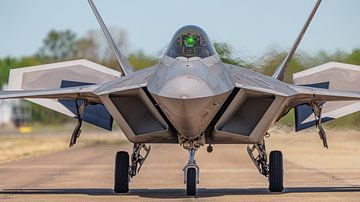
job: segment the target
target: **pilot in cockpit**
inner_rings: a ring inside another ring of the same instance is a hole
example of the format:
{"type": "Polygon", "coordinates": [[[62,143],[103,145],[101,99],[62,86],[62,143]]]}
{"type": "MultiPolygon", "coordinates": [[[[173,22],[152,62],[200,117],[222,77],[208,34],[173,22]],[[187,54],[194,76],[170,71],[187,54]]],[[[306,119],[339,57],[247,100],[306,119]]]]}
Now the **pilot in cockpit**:
{"type": "Polygon", "coordinates": [[[213,47],[205,33],[201,28],[194,26],[185,26],[178,31],[175,35],[171,42],[169,47],[166,53],[167,56],[174,58],[191,58],[196,59],[196,58],[200,59],[212,56],[215,52],[213,47]]]}

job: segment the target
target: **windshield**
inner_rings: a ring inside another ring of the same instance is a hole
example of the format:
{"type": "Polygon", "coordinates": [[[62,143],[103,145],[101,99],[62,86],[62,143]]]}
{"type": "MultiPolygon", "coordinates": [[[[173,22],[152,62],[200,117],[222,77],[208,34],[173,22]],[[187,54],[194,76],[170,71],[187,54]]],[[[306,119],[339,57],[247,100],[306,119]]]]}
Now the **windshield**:
{"type": "Polygon", "coordinates": [[[182,28],[177,31],[172,39],[168,48],[165,54],[170,57],[175,58],[180,57],[184,57],[188,58],[195,57],[205,58],[214,55],[215,53],[214,49],[208,37],[204,31],[200,28],[196,26],[189,25],[182,28]]]}

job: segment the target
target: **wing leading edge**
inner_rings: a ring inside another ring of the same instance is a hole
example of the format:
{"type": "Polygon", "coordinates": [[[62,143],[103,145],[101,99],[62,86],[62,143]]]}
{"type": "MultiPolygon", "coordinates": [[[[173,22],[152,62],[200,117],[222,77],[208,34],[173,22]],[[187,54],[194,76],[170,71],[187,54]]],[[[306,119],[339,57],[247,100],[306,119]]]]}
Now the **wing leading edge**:
{"type": "Polygon", "coordinates": [[[339,90],[323,89],[314,87],[300,86],[293,86],[291,87],[297,91],[297,93],[288,97],[289,101],[288,102],[288,106],[292,108],[302,104],[307,104],[313,102],[318,102],[339,101],[355,101],[360,100],[360,92],[346,91],[339,90]]]}
{"type": "MultiPolygon", "coordinates": [[[[41,99],[39,100],[48,99],[57,99],[59,103],[69,111],[65,114],[76,119],[79,115],[78,106],[83,104],[84,102],[89,103],[84,109],[82,116],[82,120],[89,123],[107,130],[112,130],[113,118],[102,103],[100,99],[93,91],[99,87],[98,85],[88,85],[86,86],[74,87],[70,87],[58,89],[40,90],[27,90],[5,91],[0,92],[0,99],[9,99],[22,98],[41,99]]],[[[57,108],[57,105],[51,105],[51,104],[47,106],[56,111],[62,112],[63,110],[57,108]]]]}
{"type": "Polygon", "coordinates": [[[101,103],[101,101],[97,95],[93,92],[100,86],[98,85],[87,85],[89,86],[73,87],[56,89],[40,90],[25,90],[5,91],[1,91],[0,94],[0,99],[5,99],[26,98],[30,98],[53,99],[58,99],[85,100],[96,103],[101,103]]]}

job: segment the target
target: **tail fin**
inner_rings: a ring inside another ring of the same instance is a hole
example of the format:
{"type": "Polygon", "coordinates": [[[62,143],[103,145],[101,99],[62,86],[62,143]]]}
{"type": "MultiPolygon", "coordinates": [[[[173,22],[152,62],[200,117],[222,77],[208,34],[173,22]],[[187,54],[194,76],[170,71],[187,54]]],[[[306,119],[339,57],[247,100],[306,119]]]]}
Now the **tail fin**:
{"type": "Polygon", "coordinates": [[[284,75],[285,71],[289,64],[293,56],[305,33],[315,14],[322,0],[318,0],[314,7],[305,24],[302,29],[293,45],[287,55],[283,61],[277,68],[274,73],[272,77],[273,77],[279,80],[283,80],[284,75]]]}
{"type": "Polygon", "coordinates": [[[104,34],[116,58],[120,66],[122,75],[127,75],[133,72],[133,68],[132,67],[129,63],[127,59],[123,56],[117,47],[110,33],[107,28],[98,11],[95,5],[92,0],[88,0],[88,2],[104,34]]]}

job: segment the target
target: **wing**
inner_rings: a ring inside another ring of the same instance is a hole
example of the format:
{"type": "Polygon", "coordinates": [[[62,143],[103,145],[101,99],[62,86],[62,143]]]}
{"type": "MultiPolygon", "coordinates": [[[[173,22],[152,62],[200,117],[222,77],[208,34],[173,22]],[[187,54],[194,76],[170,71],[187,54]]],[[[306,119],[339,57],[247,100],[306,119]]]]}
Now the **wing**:
{"type": "Polygon", "coordinates": [[[314,85],[318,87],[292,85],[284,83],[267,76],[265,76],[247,69],[232,66],[231,70],[236,86],[246,94],[259,97],[273,96],[274,100],[270,107],[259,114],[265,116],[269,111],[273,110],[266,119],[275,121],[286,115],[290,109],[295,108],[295,127],[296,131],[308,128],[312,126],[316,125],[313,114],[312,108],[310,106],[312,102],[324,104],[321,121],[323,123],[344,116],[344,114],[349,114],[359,110],[359,104],[351,101],[360,101],[360,92],[340,90],[328,89],[320,88],[321,83],[314,85]],[[346,102],[348,106],[340,108],[335,108],[330,110],[326,107],[333,105],[338,106],[340,101],[346,102]]]}
{"type": "Polygon", "coordinates": [[[331,90],[309,87],[297,86],[284,83],[274,78],[243,68],[232,65],[227,65],[229,74],[236,87],[227,100],[217,116],[218,118],[215,122],[213,129],[210,134],[209,142],[214,143],[255,143],[261,141],[264,136],[272,124],[287,113],[290,109],[302,105],[306,105],[315,102],[340,101],[360,100],[360,93],[354,92],[331,90]]]}
{"type": "MultiPolygon", "coordinates": [[[[360,75],[360,70],[359,66],[342,63],[329,62],[294,74],[293,77],[293,83],[299,86],[305,86],[342,91],[360,92],[360,81],[357,79],[360,75]]],[[[324,117],[323,122],[329,121],[335,119],[360,111],[360,101],[328,101],[322,105],[322,117],[324,117]]],[[[296,107],[295,106],[296,128],[299,130],[304,129],[314,124],[314,117],[311,108],[305,105],[301,105],[296,107]]],[[[298,103],[292,103],[295,105],[298,103]]]]}
{"type": "Polygon", "coordinates": [[[322,89],[313,87],[299,86],[292,86],[292,87],[297,93],[288,96],[288,107],[292,108],[298,106],[298,105],[307,104],[313,102],[319,102],[340,101],[355,101],[360,100],[360,92],[345,91],[326,89],[322,89]]]}
{"type": "Polygon", "coordinates": [[[337,90],[325,89],[313,87],[305,86],[300,86],[288,84],[280,81],[271,77],[263,75],[254,71],[233,65],[227,65],[229,71],[237,87],[251,91],[258,94],[269,94],[280,97],[284,98],[287,103],[288,107],[296,107],[296,106],[313,102],[341,101],[353,101],[360,100],[360,92],[337,90]]]}
{"type": "MultiPolygon", "coordinates": [[[[59,80],[60,88],[49,89],[6,91],[0,92],[0,99],[9,99],[16,98],[56,100],[61,104],[71,111],[73,118],[77,113],[75,100],[86,100],[92,103],[85,108],[83,120],[106,129],[111,130],[113,119],[117,123],[130,141],[136,143],[178,143],[177,136],[170,129],[170,123],[168,123],[164,114],[156,104],[153,98],[147,91],[147,81],[151,75],[155,73],[156,65],[155,66],[140,70],[126,76],[114,79],[105,83],[88,85],[84,85],[90,81],[73,80],[62,82],[63,78],[57,78],[60,74],[53,78],[59,80]],[[73,87],[80,84],[81,86],[73,87]]],[[[40,83],[36,79],[36,84],[40,86],[48,86],[40,83]]],[[[43,75],[42,79],[46,82],[48,80],[43,75]]],[[[101,76],[99,72],[96,76],[101,76]]],[[[21,86],[25,86],[23,81],[21,86]]],[[[31,86],[35,86],[30,81],[31,86]]],[[[54,109],[51,105],[49,108],[54,109]]],[[[71,76],[74,74],[66,74],[71,76]]]]}
{"type": "Polygon", "coordinates": [[[54,102],[47,101],[47,107],[56,111],[60,112],[64,112],[64,109],[66,109],[65,114],[71,117],[76,118],[78,115],[77,102],[85,100],[92,104],[86,107],[83,114],[83,119],[84,121],[107,130],[111,130],[112,128],[113,118],[105,107],[102,103],[100,99],[93,91],[99,87],[99,85],[88,85],[86,86],[74,87],[62,88],[58,89],[36,90],[27,90],[5,91],[0,92],[0,99],[13,99],[17,98],[38,99],[38,101],[43,101],[49,99],[54,100],[54,102]]]}
{"type": "MultiPolygon", "coordinates": [[[[120,77],[121,73],[93,62],[86,60],[73,60],[71,61],[61,62],[14,69],[10,70],[9,83],[6,89],[14,91],[21,90],[31,91],[36,90],[43,90],[56,89],[70,87],[76,87],[89,85],[102,84],[115,80],[120,77]]],[[[67,101],[54,99],[36,98],[25,98],[26,100],[45,107],[71,117],[75,116],[72,104],[67,101]]]]}
{"type": "Polygon", "coordinates": [[[98,85],[88,85],[86,86],[76,87],[62,88],[58,89],[38,90],[27,90],[5,91],[1,91],[0,94],[0,99],[4,99],[27,98],[31,98],[52,99],[64,99],[77,100],[75,99],[87,100],[94,103],[101,103],[101,101],[97,95],[92,92],[100,86],[98,85]]]}
{"type": "Polygon", "coordinates": [[[8,91],[4,91],[0,92],[0,99],[13,99],[17,98],[38,99],[38,101],[42,101],[45,99],[50,99],[55,101],[52,102],[47,101],[47,107],[53,110],[60,112],[64,112],[64,109],[66,109],[65,114],[71,117],[76,118],[78,115],[78,111],[76,102],[85,100],[92,104],[86,107],[84,111],[83,118],[84,121],[107,130],[111,130],[112,128],[113,118],[103,104],[98,96],[93,91],[99,87],[99,85],[87,85],[89,86],[74,87],[62,88],[58,89],[38,90],[26,90],[8,91]]]}

